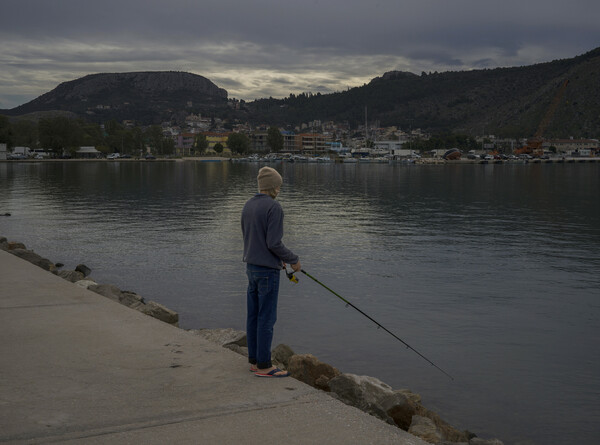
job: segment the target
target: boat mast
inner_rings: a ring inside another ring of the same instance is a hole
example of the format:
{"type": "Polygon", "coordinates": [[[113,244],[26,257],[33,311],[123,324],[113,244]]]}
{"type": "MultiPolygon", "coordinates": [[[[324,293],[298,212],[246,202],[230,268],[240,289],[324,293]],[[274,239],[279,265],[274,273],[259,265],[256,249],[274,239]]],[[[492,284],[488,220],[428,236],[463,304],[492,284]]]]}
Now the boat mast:
{"type": "Polygon", "coordinates": [[[368,134],[367,117],[367,107],[365,104],[365,148],[367,148],[368,144],[368,134]]]}

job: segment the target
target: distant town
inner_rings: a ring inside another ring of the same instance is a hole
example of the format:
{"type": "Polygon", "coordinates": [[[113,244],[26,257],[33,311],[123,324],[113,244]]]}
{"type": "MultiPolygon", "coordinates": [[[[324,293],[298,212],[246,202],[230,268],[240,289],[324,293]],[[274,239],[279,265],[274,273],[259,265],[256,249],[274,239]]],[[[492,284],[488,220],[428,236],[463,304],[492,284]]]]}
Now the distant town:
{"type": "MultiPolygon", "coordinates": [[[[231,124],[218,118],[189,114],[182,126],[168,122],[145,128],[136,127],[133,121],[97,125],[96,145],[77,145],[75,140],[57,144],[58,134],[51,134],[52,147],[44,147],[41,120],[36,130],[40,138],[31,145],[0,144],[0,159],[12,160],[62,158],[137,158],[214,156],[240,158],[252,155],[252,159],[269,154],[296,160],[378,161],[429,159],[490,159],[569,157],[600,157],[600,144],[598,139],[544,139],[540,137],[516,139],[499,138],[493,135],[483,135],[475,137],[451,135],[442,136],[429,134],[418,129],[401,129],[395,126],[381,127],[376,122],[352,128],[346,123],[312,121],[293,128],[280,128],[267,125],[231,124]]],[[[57,133],[62,126],[59,118],[46,119],[44,132],[57,133]]],[[[89,128],[90,124],[84,130],[93,133],[89,128]]]]}

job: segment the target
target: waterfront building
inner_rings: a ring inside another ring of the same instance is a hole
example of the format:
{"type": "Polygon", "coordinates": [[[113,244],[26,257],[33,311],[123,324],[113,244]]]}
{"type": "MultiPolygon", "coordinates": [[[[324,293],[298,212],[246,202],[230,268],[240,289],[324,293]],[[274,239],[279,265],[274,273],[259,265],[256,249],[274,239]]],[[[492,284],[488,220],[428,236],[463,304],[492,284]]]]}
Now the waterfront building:
{"type": "Polygon", "coordinates": [[[296,154],[300,153],[296,146],[295,132],[291,131],[282,131],[281,133],[283,137],[284,141],[283,148],[283,152],[289,153],[296,154]]]}
{"type": "Polygon", "coordinates": [[[269,152],[269,147],[267,143],[268,131],[257,131],[250,134],[251,147],[251,151],[256,152],[269,152]]]}
{"type": "Polygon", "coordinates": [[[296,149],[305,154],[311,154],[324,153],[328,150],[328,145],[331,141],[329,136],[317,133],[302,133],[295,136],[296,149]]]}
{"type": "Polygon", "coordinates": [[[93,159],[97,158],[102,157],[102,153],[99,151],[93,146],[80,146],[76,152],[75,154],[77,158],[88,159],[93,159]]]}
{"type": "Polygon", "coordinates": [[[183,156],[190,155],[194,147],[195,138],[196,134],[194,133],[181,133],[175,136],[175,145],[176,153],[183,156]]]}
{"type": "Polygon", "coordinates": [[[598,151],[600,144],[597,139],[575,139],[571,138],[569,139],[550,139],[545,141],[542,145],[544,151],[551,151],[551,147],[555,147],[556,153],[561,154],[571,155],[575,153],[582,155],[584,155],[583,153],[591,154],[592,151],[598,151]]]}
{"type": "Polygon", "coordinates": [[[219,142],[224,148],[228,148],[227,144],[227,140],[230,132],[225,133],[209,132],[202,132],[206,137],[208,144],[208,149],[214,150],[214,146],[219,142]]]}

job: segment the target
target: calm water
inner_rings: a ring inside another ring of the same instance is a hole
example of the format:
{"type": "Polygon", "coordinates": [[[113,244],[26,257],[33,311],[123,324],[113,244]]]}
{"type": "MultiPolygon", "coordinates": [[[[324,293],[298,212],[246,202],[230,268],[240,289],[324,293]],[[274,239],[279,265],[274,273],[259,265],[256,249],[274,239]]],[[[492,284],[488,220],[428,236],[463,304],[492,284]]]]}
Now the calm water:
{"type": "MultiPolygon", "coordinates": [[[[298,353],[310,353],[346,372],[375,376],[396,388],[408,388],[423,395],[423,403],[460,429],[469,429],[483,437],[498,437],[507,444],[600,444],[600,164],[530,165],[452,165],[444,166],[277,164],[286,182],[279,198],[286,213],[284,242],[301,257],[303,268],[355,304],[456,378],[452,380],[303,275],[297,285],[282,280],[275,343],[287,343],[298,353]]],[[[129,162],[43,163],[0,163],[0,214],[11,212],[12,217],[0,217],[0,235],[20,242],[69,269],[82,262],[93,268],[93,279],[134,291],[179,311],[183,328],[245,327],[245,275],[241,255],[240,210],[254,191],[258,164],[129,162]]]]}

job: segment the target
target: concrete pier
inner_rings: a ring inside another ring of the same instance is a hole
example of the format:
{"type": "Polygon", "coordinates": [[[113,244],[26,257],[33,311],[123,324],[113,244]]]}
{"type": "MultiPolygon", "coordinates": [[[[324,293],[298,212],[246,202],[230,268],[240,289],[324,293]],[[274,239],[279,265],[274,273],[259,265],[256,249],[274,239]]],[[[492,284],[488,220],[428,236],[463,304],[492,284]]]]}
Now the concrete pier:
{"type": "Polygon", "coordinates": [[[292,378],[274,379],[257,378],[250,372],[245,358],[190,333],[147,316],[64,280],[0,249],[0,442],[15,444],[65,443],[72,444],[263,444],[373,444],[426,445],[424,441],[341,402],[292,378]]]}

